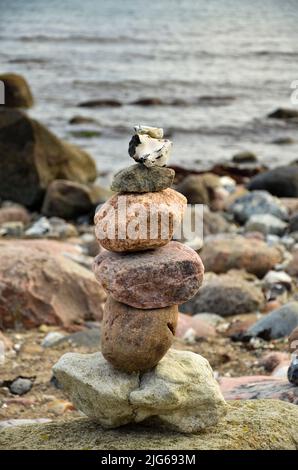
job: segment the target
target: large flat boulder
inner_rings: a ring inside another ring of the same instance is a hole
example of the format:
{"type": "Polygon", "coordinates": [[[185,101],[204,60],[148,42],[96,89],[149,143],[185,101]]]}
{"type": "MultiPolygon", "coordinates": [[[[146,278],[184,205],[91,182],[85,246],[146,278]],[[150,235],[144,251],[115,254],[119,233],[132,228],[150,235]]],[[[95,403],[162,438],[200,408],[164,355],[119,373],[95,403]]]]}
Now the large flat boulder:
{"type": "Polygon", "coordinates": [[[70,249],[69,244],[46,240],[30,241],[14,241],[0,243],[0,329],[20,327],[31,328],[43,324],[67,326],[92,319],[101,320],[103,312],[102,307],[106,297],[104,291],[98,284],[90,271],[63,255],[63,249],[66,253],[70,249]]]}
{"type": "Polygon", "coordinates": [[[261,450],[298,450],[298,406],[277,400],[263,400],[233,401],[229,402],[228,413],[217,425],[203,431],[203,433],[183,435],[167,430],[161,426],[140,424],[128,425],[120,429],[105,430],[89,419],[84,418],[26,426],[10,427],[0,432],[0,449],[15,450],[39,450],[43,449],[60,450],[66,449],[71,450],[131,450],[261,450]]]}
{"type": "Polygon", "coordinates": [[[56,179],[64,179],[84,183],[93,182],[96,177],[96,166],[89,154],[75,146],[63,141],[58,138],[38,122],[17,109],[7,108],[0,108],[0,198],[17,202],[27,206],[32,206],[40,204],[46,189],[50,182],[56,179]]]}

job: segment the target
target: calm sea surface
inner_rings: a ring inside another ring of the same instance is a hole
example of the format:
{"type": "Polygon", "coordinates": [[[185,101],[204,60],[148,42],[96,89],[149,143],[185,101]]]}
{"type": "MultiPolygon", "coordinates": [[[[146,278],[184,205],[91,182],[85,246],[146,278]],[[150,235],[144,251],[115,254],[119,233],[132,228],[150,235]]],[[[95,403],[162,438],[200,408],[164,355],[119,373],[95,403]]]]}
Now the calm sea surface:
{"type": "Polygon", "coordinates": [[[298,79],[298,0],[208,0],[167,0],[153,1],[129,0],[0,0],[0,71],[21,73],[28,79],[36,99],[36,105],[29,113],[43,122],[60,136],[80,145],[92,153],[100,170],[108,172],[129,165],[127,146],[133,124],[140,123],[165,127],[174,142],[172,162],[189,167],[206,167],[213,162],[230,158],[237,151],[247,149],[256,152],[261,160],[272,166],[298,158],[298,123],[291,125],[265,118],[267,114],[279,106],[291,107],[291,82],[298,79]],[[90,109],[77,107],[78,103],[94,99],[117,99],[123,103],[123,107],[90,109]],[[98,125],[70,126],[67,121],[75,115],[89,116],[98,120],[98,125]],[[133,101],[145,97],[154,97],[163,100],[164,106],[145,107],[133,105],[133,101]],[[100,136],[89,138],[76,135],[75,130],[91,129],[100,131],[100,136]],[[297,142],[290,145],[276,145],[271,142],[279,137],[290,137],[297,142]]]}

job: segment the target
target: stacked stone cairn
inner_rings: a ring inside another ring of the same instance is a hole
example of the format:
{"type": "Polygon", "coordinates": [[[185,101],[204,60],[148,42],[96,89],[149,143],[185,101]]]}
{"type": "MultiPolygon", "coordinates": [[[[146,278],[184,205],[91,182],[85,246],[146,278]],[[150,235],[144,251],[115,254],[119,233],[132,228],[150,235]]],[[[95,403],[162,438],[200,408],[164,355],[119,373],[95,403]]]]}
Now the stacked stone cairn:
{"type": "Polygon", "coordinates": [[[54,367],[54,373],[78,409],[105,427],[115,427],[132,422],[139,422],[150,417],[180,432],[197,432],[216,423],[226,412],[226,406],[209,364],[205,359],[195,353],[170,349],[173,342],[178,318],[178,305],[184,303],[196,294],[203,280],[204,267],[198,254],[186,245],[172,240],[175,230],[181,223],[187,204],[186,198],[171,188],[176,173],[166,165],[172,143],[164,138],[162,129],[137,125],[129,146],[129,155],[136,160],[136,164],[118,172],[114,177],[111,188],[116,193],[95,214],[95,232],[98,240],[103,249],[95,259],[93,269],[96,277],[108,294],[104,312],[101,336],[101,353],[86,355],[69,353],[63,356],[54,367]]]}

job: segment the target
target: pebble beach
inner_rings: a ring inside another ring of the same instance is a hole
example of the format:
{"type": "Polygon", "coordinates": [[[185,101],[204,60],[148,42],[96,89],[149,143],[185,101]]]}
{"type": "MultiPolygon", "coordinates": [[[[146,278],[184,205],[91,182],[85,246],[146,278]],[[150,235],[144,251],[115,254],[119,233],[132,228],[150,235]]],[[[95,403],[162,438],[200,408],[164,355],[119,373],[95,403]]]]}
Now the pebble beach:
{"type": "Polygon", "coordinates": [[[278,35],[270,36],[260,18],[254,27],[258,34],[252,44],[252,19],[244,20],[250,7],[240,7],[229,27],[237,39],[236,23],[245,29],[240,42],[228,42],[228,13],[234,1],[218,22],[219,5],[202,5],[190,15],[189,1],[181,1],[167,22],[156,4],[139,23],[138,2],[119,5],[121,22],[114,18],[115,1],[103,6],[88,0],[81,19],[77,5],[65,24],[54,25],[57,13],[53,4],[42,7],[50,27],[45,31],[42,22],[28,32],[37,7],[33,0],[24,12],[20,6],[22,29],[12,32],[12,15],[19,4],[17,0],[7,9],[7,21],[0,34],[5,49],[0,52],[1,63],[0,80],[5,86],[5,104],[0,106],[0,449],[110,449],[145,449],[149,439],[152,449],[249,449],[298,449],[298,138],[298,108],[290,100],[295,58],[294,31],[290,27],[298,14],[289,0],[283,12],[277,7],[269,9],[267,28],[278,25],[278,35]],[[109,237],[101,225],[110,211],[120,215],[120,199],[125,196],[128,209],[136,203],[143,209],[153,208],[158,221],[158,236],[130,237],[127,231],[136,214],[133,210],[120,228],[127,235],[122,239],[109,237]],[[197,205],[201,211],[200,231],[189,236],[175,237],[173,226],[197,205]],[[165,238],[161,236],[163,212],[168,213],[171,227],[165,238]],[[205,18],[209,18],[208,33],[197,31],[205,18]],[[153,28],[159,31],[150,42],[147,34],[156,18],[153,28]],[[25,46],[12,57],[9,49],[18,44],[25,46]],[[86,22],[91,6],[95,8],[87,33],[86,22]],[[224,66],[227,70],[220,83],[218,77],[224,66]],[[95,439],[97,422],[100,439],[95,439]],[[185,21],[177,21],[179,11],[185,21]],[[246,53],[241,54],[246,37],[246,53]],[[53,73],[57,80],[54,94],[53,73]],[[215,83],[223,84],[219,93],[215,83]],[[217,34],[210,43],[211,31],[217,34]]]}

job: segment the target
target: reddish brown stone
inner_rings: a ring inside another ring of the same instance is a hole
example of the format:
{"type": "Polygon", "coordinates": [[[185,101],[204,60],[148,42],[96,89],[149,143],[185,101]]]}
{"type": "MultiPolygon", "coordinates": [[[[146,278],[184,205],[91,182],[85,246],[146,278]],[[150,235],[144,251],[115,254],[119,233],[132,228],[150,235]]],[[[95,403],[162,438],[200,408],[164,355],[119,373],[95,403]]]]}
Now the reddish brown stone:
{"type": "Polygon", "coordinates": [[[231,269],[244,269],[262,278],[276,264],[281,262],[283,258],[281,250],[276,247],[270,247],[263,241],[256,239],[247,239],[241,236],[228,237],[210,240],[204,246],[200,254],[205,267],[206,271],[211,271],[217,273],[224,273],[231,269]]]}
{"type": "Polygon", "coordinates": [[[15,205],[16,206],[10,206],[1,208],[0,211],[0,225],[9,222],[21,222],[25,225],[27,225],[30,221],[30,216],[28,212],[24,207],[15,205]]]}
{"type": "MultiPolygon", "coordinates": [[[[13,328],[19,326],[27,328],[35,327],[43,324],[67,326],[76,323],[92,319],[100,320],[102,316],[102,304],[105,300],[106,296],[104,292],[96,282],[91,272],[63,255],[48,249],[50,241],[45,241],[43,245],[41,239],[34,248],[33,241],[29,243],[15,241],[1,243],[0,250],[1,254],[0,271],[0,328],[13,328]]],[[[56,251],[58,242],[56,242],[55,249],[56,251]]]]}
{"type": "Polygon", "coordinates": [[[203,280],[204,267],[198,254],[190,248],[178,242],[170,242],[164,247],[139,253],[124,254],[105,252],[96,257],[93,266],[95,276],[105,289],[109,293],[117,300],[133,307],[147,309],[160,308],[185,302],[197,292],[203,280]]]}
{"type": "Polygon", "coordinates": [[[99,242],[105,249],[116,252],[138,251],[160,247],[165,245],[172,239],[175,227],[175,223],[179,223],[182,219],[187,203],[186,197],[170,188],[157,192],[116,194],[105,203],[96,214],[94,219],[95,225],[95,233],[99,242]],[[156,235],[152,237],[152,225],[156,222],[156,235]],[[106,222],[109,222],[109,230],[106,222]],[[114,224],[111,231],[111,224],[114,224]]]}
{"type": "Polygon", "coordinates": [[[159,309],[147,310],[136,309],[117,301],[109,296],[105,305],[102,329],[102,353],[107,360],[115,367],[128,372],[141,371],[149,369],[155,366],[166,353],[171,346],[173,341],[176,329],[178,313],[178,306],[173,306],[159,309]]]}

